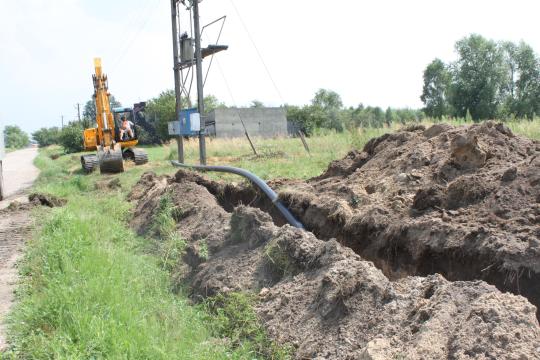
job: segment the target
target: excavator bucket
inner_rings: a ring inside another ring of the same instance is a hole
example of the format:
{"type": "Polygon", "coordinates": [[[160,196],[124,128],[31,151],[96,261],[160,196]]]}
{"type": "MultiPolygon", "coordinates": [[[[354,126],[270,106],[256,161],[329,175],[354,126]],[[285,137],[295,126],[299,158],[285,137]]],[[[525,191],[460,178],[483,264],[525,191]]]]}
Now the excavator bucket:
{"type": "Polygon", "coordinates": [[[97,155],[101,173],[118,173],[124,171],[123,162],[122,150],[120,144],[115,144],[113,149],[109,148],[99,147],[97,155]]]}

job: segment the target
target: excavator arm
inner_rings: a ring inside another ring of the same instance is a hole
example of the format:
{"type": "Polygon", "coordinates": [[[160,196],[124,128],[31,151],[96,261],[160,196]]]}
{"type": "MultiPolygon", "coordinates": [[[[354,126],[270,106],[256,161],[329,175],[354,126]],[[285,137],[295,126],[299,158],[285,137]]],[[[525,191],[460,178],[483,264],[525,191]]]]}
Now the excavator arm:
{"type": "Polygon", "coordinates": [[[81,163],[84,171],[88,173],[92,172],[99,164],[100,173],[116,173],[124,171],[124,158],[131,160],[137,165],[145,164],[148,160],[147,154],[142,150],[134,147],[138,142],[137,138],[121,142],[116,139],[114,115],[110,107],[110,95],[108,91],[108,81],[107,77],[103,72],[100,58],[94,58],[95,74],[92,76],[94,88],[94,94],[96,110],[96,119],[97,127],[85,129],[83,134],[85,150],[97,150],[97,154],[81,155],[81,163]]]}
{"type": "Polygon", "coordinates": [[[110,107],[107,76],[102,72],[101,59],[96,57],[94,60],[95,74],[93,75],[94,93],[96,108],[97,135],[98,139],[98,144],[104,147],[114,147],[115,139],[114,140],[115,128],[114,119],[110,107]]]}
{"type": "Polygon", "coordinates": [[[83,169],[88,172],[92,171],[98,163],[101,173],[115,173],[124,171],[122,147],[115,139],[115,127],[114,118],[110,108],[107,77],[103,72],[100,58],[94,58],[95,75],[93,75],[94,95],[96,107],[96,118],[97,128],[88,129],[84,130],[84,144],[86,150],[97,149],[97,155],[85,155],[81,156],[81,161],[83,169]]]}

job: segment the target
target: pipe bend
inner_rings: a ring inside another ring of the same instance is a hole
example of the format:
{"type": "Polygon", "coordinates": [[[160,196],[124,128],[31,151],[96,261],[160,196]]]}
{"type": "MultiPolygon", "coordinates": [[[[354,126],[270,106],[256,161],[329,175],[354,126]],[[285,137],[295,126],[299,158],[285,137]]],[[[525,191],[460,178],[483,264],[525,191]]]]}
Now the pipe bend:
{"type": "Polygon", "coordinates": [[[193,165],[187,165],[175,160],[171,160],[171,164],[176,167],[186,168],[201,171],[209,171],[230,173],[238,175],[248,179],[262,191],[271,201],[285,218],[289,224],[297,228],[304,229],[302,223],[297,220],[287,207],[282,204],[274,190],[269,187],[266,182],[254,174],[244,169],[234,167],[226,166],[193,165]]]}

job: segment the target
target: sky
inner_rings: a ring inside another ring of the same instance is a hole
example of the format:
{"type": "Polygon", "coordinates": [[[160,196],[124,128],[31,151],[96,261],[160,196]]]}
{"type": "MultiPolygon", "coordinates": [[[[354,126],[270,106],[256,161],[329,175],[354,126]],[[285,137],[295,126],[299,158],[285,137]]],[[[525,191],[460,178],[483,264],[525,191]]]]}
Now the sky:
{"type": "MultiPolygon", "coordinates": [[[[456,41],[472,33],[477,33],[494,40],[524,41],[540,52],[540,29],[538,25],[539,0],[454,0],[450,1],[430,0],[327,1],[317,0],[205,0],[200,3],[201,24],[206,24],[222,16],[227,16],[220,43],[228,45],[230,49],[215,56],[204,91],[231,106],[246,106],[256,99],[269,106],[288,104],[301,105],[309,103],[316,91],[321,88],[333,90],[340,94],[346,106],[366,105],[421,108],[422,73],[427,64],[437,57],[449,62],[455,59],[454,46],[456,41]]],[[[43,127],[60,126],[62,114],[66,123],[77,118],[77,102],[83,106],[92,96],[93,57],[101,57],[104,70],[108,75],[110,92],[125,106],[157,96],[160,92],[174,87],[170,0],[0,0],[0,123],[19,125],[24,131],[31,132],[43,127]]],[[[211,26],[204,31],[203,46],[216,42],[219,26],[211,26]]],[[[181,10],[181,27],[188,31],[189,12],[181,10]]]]}

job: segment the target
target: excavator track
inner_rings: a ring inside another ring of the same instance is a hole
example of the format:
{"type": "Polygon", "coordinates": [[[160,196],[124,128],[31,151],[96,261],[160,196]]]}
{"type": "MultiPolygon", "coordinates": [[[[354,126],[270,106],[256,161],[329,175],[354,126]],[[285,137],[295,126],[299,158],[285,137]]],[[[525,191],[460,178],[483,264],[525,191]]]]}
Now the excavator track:
{"type": "Polygon", "coordinates": [[[126,160],[130,160],[134,161],[135,165],[140,165],[144,164],[148,162],[148,156],[146,152],[142,150],[135,148],[127,148],[129,149],[125,149],[123,155],[126,160]]]}
{"type": "Polygon", "coordinates": [[[122,151],[119,144],[116,144],[114,149],[99,149],[97,157],[99,162],[100,172],[103,173],[118,173],[124,171],[122,151]]]}
{"type": "Polygon", "coordinates": [[[97,155],[93,154],[88,154],[90,155],[82,155],[81,158],[81,164],[84,172],[86,173],[90,173],[96,168],[98,164],[98,160],[97,155]]]}
{"type": "Polygon", "coordinates": [[[146,152],[142,150],[137,149],[133,149],[134,155],[134,162],[136,165],[140,165],[144,164],[148,162],[148,156],[146,152]]]}

